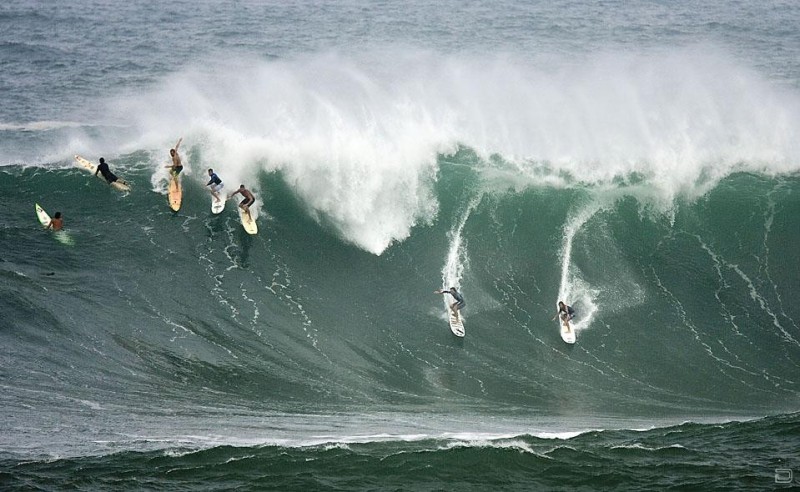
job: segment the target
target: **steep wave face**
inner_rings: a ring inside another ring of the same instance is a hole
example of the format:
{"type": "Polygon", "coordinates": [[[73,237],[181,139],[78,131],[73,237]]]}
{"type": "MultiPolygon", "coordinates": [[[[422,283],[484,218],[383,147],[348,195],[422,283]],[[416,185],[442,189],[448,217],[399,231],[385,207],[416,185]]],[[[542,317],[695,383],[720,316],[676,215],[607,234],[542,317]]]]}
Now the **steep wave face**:
{"type": "Polygon", "coordinates": [[[739,172],[724,178],[698,200],[676,199],[665,214],[651,199],[660,192],[645,180],[604,187],[580,183],[500,189],[507,162],[486,162],[469,149],[437,158],[438,179],[429,185],[438,205],[437,215],[376,256],[343,239],[337,225],[314,220],[284,172],[260,175],[261,231],[256,237],[244,234],[232,205],[220,216],[209,213],[210,198],[197,181],[186,175],[184,208],[173,215],[163,195],[152,191],[146,153],[138,153],[116,160],[135,191],[123,196],[78,169],[6,168],[1,191],[8,219],[3,230],[3,310],[9,352],[18,362],[11,372],[36,387],[66,384],[80,393],[110,392],[103,400],[154,392],[161,398],[240,400],[256,406],[291,402],[302,405],[404,405],[531,406],[547,412],[640,412],[655,409],[692,413],[782,407],[796,401],[797,385],[793,361],[798,356],[797,299],[798,178],[739,172]],[[467,297],[467,338],[461,342],[449,335],[441,302],[431,290],[455,284],[467,297]],[[63,211],[73,246],[62,245],[36,227],[32,204],[19,196],[38,196],[46,209],[63,211]],[[563,346],[551,317],[560,298],[577,308],[578,345],[563,346]],[[63,369],[65,380],[50,378],[63,369]]]}

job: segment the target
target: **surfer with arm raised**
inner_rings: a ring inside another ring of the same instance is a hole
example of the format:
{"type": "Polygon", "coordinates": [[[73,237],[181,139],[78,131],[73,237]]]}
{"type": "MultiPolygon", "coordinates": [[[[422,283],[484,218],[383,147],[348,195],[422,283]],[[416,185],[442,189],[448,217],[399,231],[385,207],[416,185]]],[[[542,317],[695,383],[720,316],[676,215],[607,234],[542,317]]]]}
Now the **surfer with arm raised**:
{"type": "Polygon", "coordinates": [[[439,289],[433,292],[436,294],[448,294],[452,296],[455,301],[450,306],[450,308],[457,319],[459,316],[459,311],[464,308],[466,304],[464,299],[462,295],[457,291],[455,287],[451,287],[449,290],[445,290],[439,289]]]}
{"type": "Polygon", "coordinates": [[[182,141],[182,137],[180,137],[174,148],[170,149],[169,153],[170,153],[172,164],[164,167],[171,169],[171,173],[176,176],[182,171],[183,167],[181,159],[178,150],[179,146],[182,141]]]}

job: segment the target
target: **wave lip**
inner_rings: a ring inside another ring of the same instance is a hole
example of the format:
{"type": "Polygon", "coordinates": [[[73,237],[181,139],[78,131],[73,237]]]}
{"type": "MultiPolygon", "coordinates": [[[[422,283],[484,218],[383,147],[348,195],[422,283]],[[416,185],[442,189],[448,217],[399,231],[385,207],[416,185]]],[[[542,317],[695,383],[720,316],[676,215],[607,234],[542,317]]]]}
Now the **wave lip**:
{"type": "Polygon", "coordinates": [[[795,136],[800,133],[800,95],[775,85],[716,46],[696,45],[653,52],[624,53],[606,52],[562,58],[521,56],[448,55],[392,47],[356,55],[325,52],[277,60],[242,59],[207,61],[208,67],[189,67],[139,95],[109,102],[115,113],[129,114],[138,142],[127,142],[137,148],[163,149],[171,145],[164,135],[184,135],[186,145],[199,147],[211,162],[224,163],[224,171],[235,180],[252,180],[260,172],[282,172],[311,215],[366,251],[380,255],[392,242],[405,240],[415,225],[430,223],[439,211],[432,189],[440,174],[436,157],[455,153],[462,146],[473,150],[479,158],[473,165],[480,177],[503,170],[511,183],[550,186],[555,175],[568,178],[561,182],[601,187],[642,182],[651,185],[660,202],[668,205],[678,196],[699,197],[734,172],[788,173],[800,171],[800,151],[795,136]]]}

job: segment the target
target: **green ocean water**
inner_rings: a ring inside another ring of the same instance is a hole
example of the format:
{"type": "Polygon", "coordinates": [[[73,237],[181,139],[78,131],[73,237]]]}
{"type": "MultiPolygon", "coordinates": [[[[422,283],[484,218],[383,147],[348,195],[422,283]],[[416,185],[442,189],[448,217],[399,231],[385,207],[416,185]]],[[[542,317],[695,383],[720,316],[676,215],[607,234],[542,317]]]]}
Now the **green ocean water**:
{"type": "Polygon", "coordinates": [[[447,486],[528,488],[623,487],[661,488],[674,484],[728,489],[771,483],[774,468],[790,467],[796,435],[796,305],[786,301],[797,297],[798,180],[741,174],[731,176],[700,199],[661,213],[632,196],[585,188],[485,191],[471,152],[441,157],[436,192],[441,204],[438,217],[377,257],[347,243],[329,226],[310,219],[278,173],[261,175],[262,205],[259,235],[246,235],[231,202],[221,216],[210,214],[210,198],[196,178],[184,177],[185,204],[177,214],[169,210],[164,194],[152,190],[138,154],[118,161],[135,191],[123,195],[76,168],[6,168],[1,193],[7,214],[2,234],[4,373],[3,405],[11,414],[3,441],[5,483],[15,487],[227,489],[243,485],[258,488],[437,488],[447,486]],[[446,275],[441,263],[460,236],[461,289],[468,298],[465,339],[449,334],[441,299],[430,293],[446,275]],[[578,317],[576,346],[564,345],[551,318],[565,263],[578,317]],[[74,246],[66,246],[38,227],[32,207],[17,197],[35,195],[64,214],[74,246]],[[750,422],[764,413],[785,415],[750,422]]]}
{"type": "Polygon", "coordinates": [[[178,450],[171,452],[122,452],[108,456],[24,463],[14,467],[15,483],[29,487],[89,490],[98,488],[180,490],[228,490],[237,488],[275,490],[322,489],[353,490],[436,490],[444,488],[525,490],[626,489],[656,490],[675,487],[717,490],[746,490],[791,487],[790,466],[798,466],[794,450],[798,429],[795,415],[747,423],[733,422],[715,426],[688,424],[646,431],[592,431],[564,441],[524,435],[487,441],[476,438],[468,440],[422,440],[414,442],[316,445],[299,448],[272,446],[242,447],[221,446],[200,451],[178,450]],[[741,448],[740,441],[748,441],[747,451],[741,448]]]}
{"type": "Polygon", "coordinates": [[[15,0],[0,4],[0,488],[11,490],[666,490],[752,490],[796,487],[800,273],[800,82],[800,9],[792,3],[590,2],[401,3],[210,1],[55,3],[15,0]],[[221,215],[212,215],[206,169],[216,169],[229,193],[242,183],[255,192],[258,235],[245,234],[232,201],[221,215]],[[119,193],[73,165],[74,154],[108,161],[113,171],[132,183],[131,194],[119,193]],[[174,214],[166,200],[168,150],[182,137],[183,207],[174,214]],[[453,285],[465,295],[465,338],[454,337],[447,326],[446,299],[432,292],[453,285]],[[558,299],[575,306],[577,343],[565,345],[552,318],[558,299]],[[63,213],[71,245],[39,227],[33,204],[63,213]]]}

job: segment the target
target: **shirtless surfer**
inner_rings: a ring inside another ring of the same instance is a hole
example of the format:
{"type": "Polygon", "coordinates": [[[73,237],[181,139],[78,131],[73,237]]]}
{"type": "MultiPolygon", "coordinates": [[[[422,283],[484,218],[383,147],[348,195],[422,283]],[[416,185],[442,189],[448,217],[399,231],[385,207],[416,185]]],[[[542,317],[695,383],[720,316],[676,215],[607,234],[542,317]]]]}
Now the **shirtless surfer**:
{"type": "Polygon", "coordinates": [[[232,198],[235,194],[241,193],[244,198],[238,206],[246,213],[250,216],[249,206],[254,203],[255,199],[252,193],[249,190],[248,191],[242,183],[239,188],[228,196],[228,199],[232,198]]]}
{"type": "Polygon", "coordinates": [[[182,140],[182,137],[180,137],[174,148],[170,149],[169,153],[170,153],[172,164],[164,167],[171,169],[171,174],[176,177],[182,171],[183,167],[181,159],[178,150],[180,144],[182,140]]]}
{"type": "Polygon", "coordinates": [[[46,227],[55,231],[61,231],[63,227],[63,220],[61,212],[56,212],[46,227]]]}

